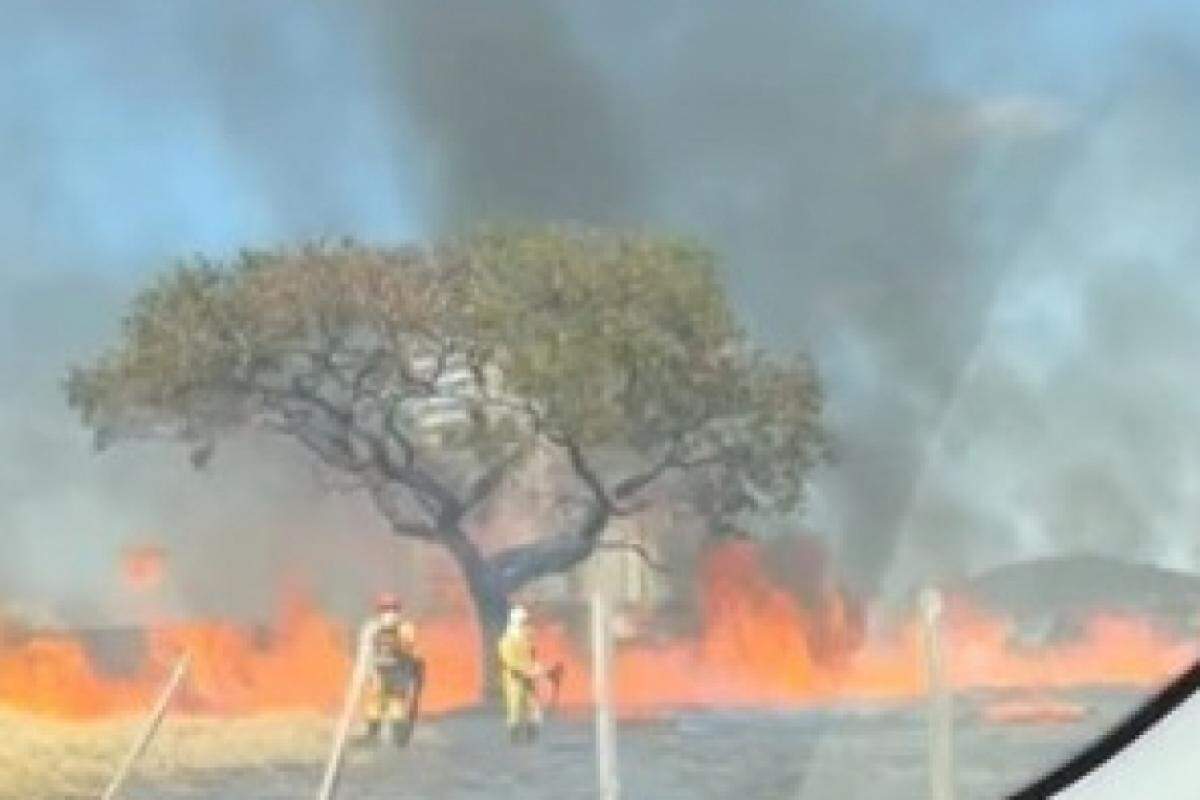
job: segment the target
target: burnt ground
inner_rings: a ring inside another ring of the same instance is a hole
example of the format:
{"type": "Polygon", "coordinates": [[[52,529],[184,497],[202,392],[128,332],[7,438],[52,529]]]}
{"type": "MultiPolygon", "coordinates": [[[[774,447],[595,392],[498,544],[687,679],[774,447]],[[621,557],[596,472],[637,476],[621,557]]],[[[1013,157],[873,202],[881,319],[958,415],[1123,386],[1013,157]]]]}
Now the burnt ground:
{"type": "MultiPolygon", "coordinates": [[[[792,800],[926,798],[926,718],[921,706],[813,709],[804,711],[679,713],[653,722],[623,723],[618,731],[622,797],[651,800],[788,798],[792,800]]],[[[586,719],[552,719],[538,745],[514,749],[498,733],[498,719],[483,713],[469,713],[434,721],[422,728],[409,751],[354,752],[347,765],[338,797],[344,800],[406,800],[415,798],[558,800],[595,797],[591,727],[586,719]]],[[[955,751],[958,797],[967,800],[1001,797],[1059,761],[1128,712],[1141,696],[1108,692],[1075,695],[1092,713],[1072,724],[999,726],[980,722],[975,701],[960,699],[956,707],[955,751]]],[[[169,785],[134,784],[125,795],[130,800],[278,800],[315,797],[321,769],[317,765],[201,775],[169,785]]]]}

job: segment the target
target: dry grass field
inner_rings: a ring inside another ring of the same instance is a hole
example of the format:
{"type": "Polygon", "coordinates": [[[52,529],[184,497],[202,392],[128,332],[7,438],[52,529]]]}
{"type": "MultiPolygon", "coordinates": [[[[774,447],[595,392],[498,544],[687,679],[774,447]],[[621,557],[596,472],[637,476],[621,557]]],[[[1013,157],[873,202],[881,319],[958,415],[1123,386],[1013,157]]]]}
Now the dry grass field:
{"type": "MultiPolygon", "coordinates": [[[[927,795],[927,718],[924,704],[858,704],[786,710],[696,710],[621,722],[618,727],[618,760],[623,796],[661,800],[830,800],[916,799],[927,795]]],[[[427,720],[408,749],[350,750],[339,796],[359,800],[500,800],[589,800],[596,797],[593,730],[590,718],[553,714],[541,740],[534,746],[514,748],[504,734],[503,719],[492,710],[478,709],[427,720]]],[[[320,716],[289,714],[238,718],[168,717],[119,800],[291,800],[315,796],[333,725],[320,716]]],[[[1097,689],[1063,694],[1060,699],[1085,713],[1049,719],[996,720],[993,695],[956,696],[954,735],[957,794],[963,800],[991,800],[1004,796],[1057,763],[1124,716],[1144,698],[1144,693],[1097,689]]],[[[96,800],[139,729],[140,721],[76,723],[51,722],[0,711],[0,800],[96,800]]]]}
{"type": "MultiPolygon", "coordinates": [[[[4,800],[92,800],[99,796],[141,728],[140,719],[91,722],[61,722],[0,710],[0,797],[4,800]]],[[[264,766],[320,763],[328,751],[332,723],[319,715],[294,713],[233,719],[196,717],[168,718],[135,769],[137,777],[153,781],[186,778],[188,773],[223,771],[264,766]]]]}

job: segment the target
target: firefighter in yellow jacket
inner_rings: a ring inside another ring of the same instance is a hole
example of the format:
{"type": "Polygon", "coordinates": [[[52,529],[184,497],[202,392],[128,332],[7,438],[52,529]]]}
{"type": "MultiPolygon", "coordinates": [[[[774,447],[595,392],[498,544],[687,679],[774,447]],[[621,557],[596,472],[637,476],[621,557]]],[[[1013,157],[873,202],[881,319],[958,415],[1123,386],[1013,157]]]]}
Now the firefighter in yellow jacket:
{"type": "Polygon", "coordinates": [[[416,634],[414,624],[400,617],[400,602],[393,594],[380,594],[376,601],[376,617],[370,621],[370,672],[367,686],[365,715],[367,722],[366,740],[370,743],[378,742],[381,737],[383,724],[390,723],[393,743],[402,746],[407,744],[411,735],[423,680],[423,664],[416,651],[416,634]]]}
{"type": "Polygon", "coordinates": [[[535,683],[547,673],[537,661],[532,632],[528,623],[528,613],[522,606],[515,606],[511,609],[507,628],[500,640],[498,648],[506,710],[506,721],[511,740],[516,743],[533,741],[536,737],[541,721],[541,710],[535,683]]]}

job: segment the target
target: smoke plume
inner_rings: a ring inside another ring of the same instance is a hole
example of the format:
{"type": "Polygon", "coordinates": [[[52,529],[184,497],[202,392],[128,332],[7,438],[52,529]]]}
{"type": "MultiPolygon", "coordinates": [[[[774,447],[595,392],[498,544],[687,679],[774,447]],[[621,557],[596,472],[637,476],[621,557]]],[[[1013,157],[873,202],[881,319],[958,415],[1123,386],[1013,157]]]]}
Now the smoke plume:
{"type": "MultiPolygon", "coordinates": [[[[964,96],[936,86],[924,54],[934,43],[919,28],[869,8],[819,2],[796,4],[606,4],[603,11],[529,1],[504,11],[502,25],[478,9],[408,4],[382,29],[398,70],[409,116],[428,135],[422,152],[441,180],[429,210],[448,224],[488,207],[543,213],[559,209],[599,223],[638,210],[643,223],[694,232],[718,245],[728,264],[728,283],[752,331],[776,345],[814,350],[830,388],[830,421],[837,439],[837,465],[822,474],[813,508],[816,524],[833,537],[846,567],[861,586],[874,587],[891,563],[942,415],[985,331],[991,308],[1020,244],[1038,224],[1081,136],[1066,101],[1020,89],[964,96]],[[531,33],[532,42],[510,35],[513,29],[531,33]],[[521,70],[505,69],[518,51],[521,70]]],[[[961,569],[978,550],[957,528],[927,552],[961,569]]],[[[979,526],[978,509],[961,509],[966,527],[979,526]]],[[[946,506],[940,487],[921,503],[946,506]]],[[[1012,539],[1006,521],[999,536],[1012,539]]]]}
{"type": "MultiPolygon", "coordinates": [[[[387,541],[362,507],[337,501],[309,514],[310,475],[286,453],[249,446],[218,456],[219,472],[196,478],[180,452],[147,448],[93,459],[56,386],[65,365],[109,338],[131,289],[172,258],[328,234],[391,241],[453,228],[477,218],[563,218],[695,233],[722,252],[728,285],[750,331],[774,347],[811,349],[826,380],[836,460],[818,476],[805,526],[820,531],[857,587],[871,591],[1030,555],[1086,550],[1196,567],[1192,522],[1200,502],[1195,370],[1200,327],[1195,249],[1200,60],[1179,19],[1195,17],[1182,3],[1060,4],[1033,12],[1024,4],[878,3],[571,2],[405,3],[123,3],[66,9],[22,2],[9,7],[0,40],[15,67],[0,78],[0,154],[9,170],[0,194],[0,327],[10,345],[0,357],[1,582],[18,593],[69,598],[80,607],[99,590],[114,544],[139,531],[160,531],[199,564],[188,583],[210,604],[232,602],[208,562],[265,528],[236,582],[255,582],[292,551],[297,514],[362,541],[387,541]]],[[[338,585],[371,583],[346,559],[338,585]]],[[[334,547],[297,558],[323,563],[334,547]]]]}

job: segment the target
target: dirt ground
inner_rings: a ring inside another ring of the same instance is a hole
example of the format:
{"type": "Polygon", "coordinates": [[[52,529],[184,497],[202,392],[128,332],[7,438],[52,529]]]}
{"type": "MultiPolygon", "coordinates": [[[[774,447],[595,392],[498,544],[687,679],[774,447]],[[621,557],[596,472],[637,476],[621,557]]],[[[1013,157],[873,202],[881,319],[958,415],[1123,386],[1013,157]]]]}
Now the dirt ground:
{"type": "MultiPolygon", "coordinates": [[[[641,800],[749,800],[783,798],[794,800],[921,798],[926,797],[926,718],[921,706],[767,712],[703,712],[676,714],[658,721],[622,724],[618,733],[622,798],[641,800]]],[[[529,748],[514,748],[498,734],[498,720],[481,712],[442,719],[422,727],[409,750],[354,751],[346,767],[338,796],[344,800],[405,800],[409,798],[566,800],[596,797],[590,722],[583,719],[550,721],[542,741],[529,748]]],[[[956,707],[955,752],[958,796],[964,800],[999,798],[1054,764],[1125,714],[1140,697],[1130,694],[1094,693],[1076,698],[1090,713],[1082,720],[1070,724],[1000,725],[982,723],[976,702],[960,700],[956,707]]],[[[314,796],[321,776],[319,763],[292,763],[200,772],[168,781],[144,779],[130,786],[128,800],[287,800],[314,796]]]]}

